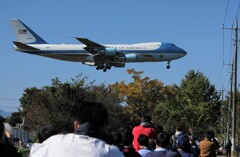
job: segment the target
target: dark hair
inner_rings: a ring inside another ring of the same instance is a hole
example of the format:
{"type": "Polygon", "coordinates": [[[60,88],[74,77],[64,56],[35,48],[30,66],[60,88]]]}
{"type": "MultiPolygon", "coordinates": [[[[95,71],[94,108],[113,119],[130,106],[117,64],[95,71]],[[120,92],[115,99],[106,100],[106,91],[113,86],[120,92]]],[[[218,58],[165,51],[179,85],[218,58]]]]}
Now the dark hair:
{"type": "Polygon", "coordinates": [[[4,124],[1,120],[0,123],[0,143],[4,143],[4,124]]]}
{"type": "Polygon", "coordinates": [[[214,131],[210,130],[208,131],[207,131],[206,136],[210,141],[213,137],[214,139],[214,131]]]}
{"type": "Polygon", "coordinates": [[[170,137],[167,133],[163,132],[164,133],[159,133],[156,138],[156,145],[161,146],[159,147],[165,148],[169,145],[170,139],[170,137]]]}
{"type": "Polygon", "coordinates": [[[163,126],[161,125],[157,125],[156,128],[158,132],[163,132],[164,130],[163,126]]]}
{"type": "Polygon", "coordinates": [[[142,118],[141,122],[149,122],[150,124],[151,120],[151,117],[147,115],[143,115],[142,118]]]}
{"type": "Polygon", "coordinates": [[[176,128],[177,131],[183,131],[184,129],[183,130],[183,125],[181,124],[179,125],[177,125],[176,128]]]}
{"type": "Polygon", "coordinates": [[[139,145],[148,147],[149,145],[149,140],[148,136],[144,135],[145,134],[140,134],[138,137],[137,142],[138,140],[139,145]]]}
{"type": "Polygon", "coordinates": [[[95,126],[101,127],[107,124],[108,120],[108,113],[106,109],[101,103],[95,102],[77,102],[77,103],[75,106],[75,119],[81,124],[88,122],[95,126]]]}
{"type": "Polygon", "coordinates": [[[0,122],[4,122],[5,120],[5,118],[4,117],[0,115],[0,122]]]}
{"type": "Polygon", "coordinates": [[[130,130],[125,130],[122,135],[122,142],[124,146],[128,146],[132,145],[132,142],[134,138],[130,130]]]}
{"type": "Polygon", "coordinates": [[[39,129],[38,134],[38,138],[40,143],[41,143],[50,137],[57,134],[58,133],[54,128],[53,126],[49,125],[50,126],[45,126],[39,129]]]}
{"type": "Polygon", "coordinates": [[[113,145],[118,145],[122,143],[122,135],[119,133],[114,133],[112,134],[113,140],[113,145]]]}

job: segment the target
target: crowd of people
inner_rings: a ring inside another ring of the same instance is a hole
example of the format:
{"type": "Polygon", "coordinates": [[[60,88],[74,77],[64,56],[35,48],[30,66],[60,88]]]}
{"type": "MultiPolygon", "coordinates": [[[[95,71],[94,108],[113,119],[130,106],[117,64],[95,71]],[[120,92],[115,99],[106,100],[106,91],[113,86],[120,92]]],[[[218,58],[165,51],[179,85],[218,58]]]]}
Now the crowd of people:
{"type": "MultiPolygon", "coordinates": [[[[165,132],[162,126],[153,127],[150,116],[143,116],[140,124],[132,129],[130,130],[125,130],[119,133],[110,134],[106,132],[105,127],[108,122],[108,113],[105,107],[101,103],[95,102],[79,102],[75,111],[75,119],[73,123],[74,127],[74,133],[60,133],[55,130],[53,126],[46,126],[38,130],[38,143],[34,143],[31,148],[29,154],[30,157],[76,157],[145,157],[216,157],[216,151],[219,147],[219,144],[216,139],[213,131],[207,131],[204,139],[199,142],[195,140],[187,134],[181,126],[178,126],[174,135],[170,136],[167,132],[165,132]]],[[[8,140],[9,138],[5,132],[4,128],[4,124],[2,120],[0,120],[0,157],[19,157],[21,156],[8,140]]]]}

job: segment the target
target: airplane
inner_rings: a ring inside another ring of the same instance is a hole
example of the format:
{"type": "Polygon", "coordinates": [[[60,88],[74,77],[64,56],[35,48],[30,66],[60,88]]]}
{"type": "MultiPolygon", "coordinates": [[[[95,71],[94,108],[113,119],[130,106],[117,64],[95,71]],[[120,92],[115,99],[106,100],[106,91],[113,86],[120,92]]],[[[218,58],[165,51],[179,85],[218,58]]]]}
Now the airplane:
{"type": "Polygon", "coordinates": [[[188,53],[182,49],[171,43],[161,42],[150,42],[146,43],[126,44],[100,44],[90,40],[86,38],[81,38],[77,37],[76,39],[83,44],[49,44],[21,21],[18,19],[13,19],[9,21],[13,29],[14,33],[16,37],[16,41],[13,41],[15,50],[18,51],[24,52],[29,54],[42,56],[65,61],[78,62],[91,66],[96,66],[96,70],[102,70],[105,72],[113,67],[120,68],[124,68],[126,63],[143,62],[160,62],[167,61],[167,69],[171,68],[170,67],[170,61],[178,59],[183,57],[188,53]]]}

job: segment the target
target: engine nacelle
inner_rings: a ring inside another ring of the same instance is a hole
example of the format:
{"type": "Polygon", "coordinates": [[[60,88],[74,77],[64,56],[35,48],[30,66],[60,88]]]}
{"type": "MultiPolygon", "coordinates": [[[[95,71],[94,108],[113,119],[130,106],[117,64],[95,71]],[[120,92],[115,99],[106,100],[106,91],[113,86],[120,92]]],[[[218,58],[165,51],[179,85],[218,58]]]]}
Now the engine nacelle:
{"type": "Polygon", "coordinates": [[[126,59],[126,62],[136,62],[138,60],[138,56],[135,54],[127,54],[125,55],[126,59]]]}
{"type": "Polygon", "coordinates": [[[125,67],[125,62],[118,62],[120,63],[115,63],[114,66],[120,68],[125,67]]]}
{"type": "Polygon", "coordinates": [[[115,48],[105,48],[104,51],[104,55],[111,56],[115,56],[117,52],[117,49],[115,48]]]}
{"type": "Polygon", "coordinates": [[[124,56],[119,56],[121,57],[116,57],[114,61],[117,62],[125,62],[126,61],[126,57],[124,56]]]}

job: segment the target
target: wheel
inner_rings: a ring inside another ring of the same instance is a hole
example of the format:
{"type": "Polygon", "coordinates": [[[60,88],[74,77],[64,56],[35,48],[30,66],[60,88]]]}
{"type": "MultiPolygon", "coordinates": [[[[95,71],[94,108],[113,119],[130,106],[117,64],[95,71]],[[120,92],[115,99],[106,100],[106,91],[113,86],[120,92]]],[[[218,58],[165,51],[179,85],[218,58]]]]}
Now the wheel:
{"type": "Polygon", "coordinates": [[[104,68],[103,71],[104,72],[106,72],[108,70],[104,68]]]}
{"type": "Polygon", "coordinates": [[[107,65],[106,68],[107,69],[111,69],[111,65],[107,65]]]}
{"type": "Polygon", "coordinates": [[[169,65],[165,68],[170,69],[170,65],[169,65]]]}

